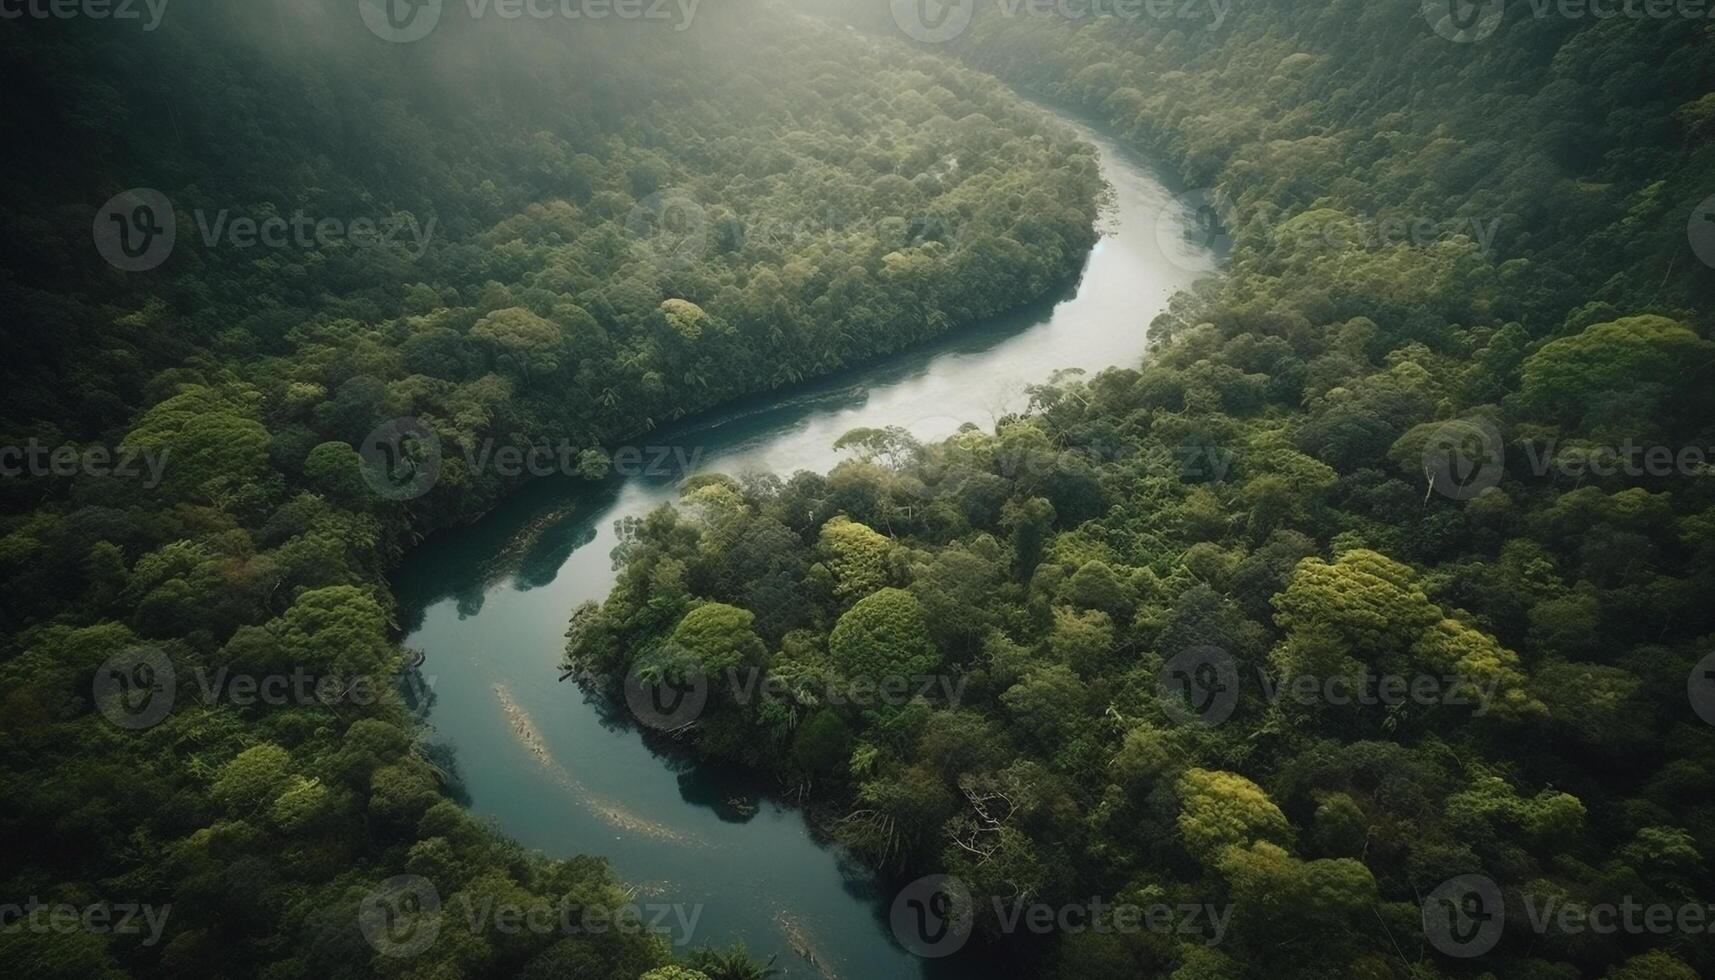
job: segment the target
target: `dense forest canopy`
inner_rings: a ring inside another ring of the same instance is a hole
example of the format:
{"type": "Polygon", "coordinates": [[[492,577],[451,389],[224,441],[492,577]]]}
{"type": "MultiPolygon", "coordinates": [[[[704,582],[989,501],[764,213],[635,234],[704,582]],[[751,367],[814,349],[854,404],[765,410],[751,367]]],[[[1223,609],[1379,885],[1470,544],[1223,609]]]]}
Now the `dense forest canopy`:
{"type": "MultiPolygon", "coordinates": [[[[9,310],[5,442],[109,461],[2,484],[6,707],[0,826],[9,855],[5,892],[58,903],[118,892],[175,910],[157,943],[131,937],[0,935],[0,956],[35,975],[367,976],[422,967],[374,955],[357,928],[358,903],[377,883],[406,872],[435,879],[444,896],[616,906],[624,895],[599,861],[545,862],[471,822],[447,796],[406,703],[385,682],[403,667],[383,572],[424,533],[480,514],[525,473],[465,464],[476,450],[569,445],[569,470],[598,478],[610,465],[603,447],[736,395],[778,387],[920,341],[1049,293],[1075,272],[1091,242],[1100,186],[1088,149],[973,71],[757,3],[704,8],[691,32],[646,22],[545,25],[450,17],[419,43],[392,46],[369,33],[348,4],[269,1],[178,8],[143,40],[118,21],[48,21],[5,33],[3,106],[16,165],[0,197],[9,310]],[[129,732],[105,723],[90,691],[118,665],[125,682],[299,673],[380,690],[306,703],[182,698],[155,725],[129,732]],[[356,449],[378,425],[412,418],[444,447],[435,485],[376,493],[356,449]],[[153,269],[125,273],[89,246],[90,225],[109,199],[175,216],[172,252],[153,269]]],[[[437,957],[445,975],[636,976],[664,961],[665,947],[649,936],[483,939],[437,957]]]]}
{"type": "MultiPolygon", "coordinates": [[[[1231,241],[1230,265],[1154,321],[1148,362],[1038,386],[1030,412],[926,446],[895,430],[852,434],[853,459],[828,474],[692,481],[682,505],[636,526],[613,597],[574,616],[570,659],[610,675],[718,678],[728,666],[679,631],[706,609],[739,609],[728,629],[760,640],[789,697],[746,702],[711,680],[709,707],[677,736],[702,752],[763,767],[829,802],[841,841],[902,876],[951,873],[974,900],[974,930],[1058,976],[1706,976],[1715,970],[1701,915],[1708,904],[1712,739],[1695,669],[1710,654],[1715,348],[1708,336],[1709,269],[1687,244],[1711,169],[1708,28],[1697,22],[1508,17],[1485,44],[1446,42],[1403,4],[1244,4],[1218,31],[1116,16],[1080,21],[977,5],[967,28],[930,43],[1046,99],[1073,105],[1173,164],[1231,241]],[[1080,933],[1023,946],[1003,915],[1021,902],[1061,907],[1093,894],[1139,903],[1228,903],[1226,936],[1080,933]],[[1467,874],[1494,883],[1508,918],[1476,956],[1425,928],[1424,897],[1467,874]],[[1690,909],[1677,929],[1532,929],[1531,912],[1560,906],[1690,909]],[[827,675],[855,684],[928,670],[954,674],[961,684],[903,704],[825,704],[827,675]]],[[[879,33],[917,26],[879,5],[843,14],[879,33]]]]}
{"type": "Polygon", "coordinates": [[[1691,16],[1590,17],[1515,1],[1446,19],[1415,1],[1121,6],[1072,17],[1068,5],[955,3],[949,30],[921,30],[931,4],[850,0],[654,5],[661,18],[509,18],[447,3],[432,31],[410,39],[369,0],[223,0],[148,9],[150,20],[24,15],[0,32],[0,109],[8,134],[0,287],[8,312],[0,441],[30,474],[0,478],[0,906],[140,905],[137,929],[0,928],[0,964],[19,977],[528,977],[718,980],[767,972],[737,950],[681,951],[644,930],[398,933],[373,907],[398,882],[431,882],[438,902],[617,913],[631,894],[599,855],[550,861],[470,817],[426,739],[387,573],[425,534],[479,517],[527,476],[471,454],[548,447],[555,471],[600,480],[628,440],[701,410],[860,364],[1051,296],[1076,278],[1096,235],[1105,192],[1092,150],[1019,93],[1082,115],[1156,160],[1227,247],[1225,265],[1152,319],[1148,359],[1088,376],[1044,373],[1026,410],[928,444],[895,427],[851,432],[831,473],[699,475],[679,503],[624,526],[612,596],[569,613],[567,664],[601,694],[753,671],[771,695],[741,700],[716,683],[696,717],[656,726],[671,749],[755,768],[806,803],[843,847],[891,879],[956,878],[973,943],[1038,976],[1690,978],[1715,974],[1707,930],[1532,928],[1541,908],[1707,908],[1715,899],[1715,698],[1698,685],[1715,640],[1715,341],[1710,338],[1715,91],[1709,26],[1691,16]],[[1022,932],[1004,910],[1089,900],[1223,911],[1179,929],[1022,932]],[[1423,913],[1448,882],[1491,886],[1505,928],[1442,936],[1423,913]],[[403,485],[377,483],[372,441],[441,446],[403,485]],[[315,693],[273,698],[221,692],[224,677],[296,677],[315,693]]]}

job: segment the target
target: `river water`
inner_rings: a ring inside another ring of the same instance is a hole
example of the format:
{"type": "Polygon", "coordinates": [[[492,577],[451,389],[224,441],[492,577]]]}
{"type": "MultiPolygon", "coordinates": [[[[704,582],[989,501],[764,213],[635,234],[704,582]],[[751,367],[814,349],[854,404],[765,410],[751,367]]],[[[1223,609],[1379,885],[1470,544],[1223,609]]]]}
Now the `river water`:
{"type": "Polygon", "coordinates": [[[693,945],[745,943],[753,954],[774,955],[790,977],[882,978],[973,975],[973,964],[919,960],[895,942],[886,918],[892,895],[836,849],[816,839],[799,809],[734,774],[651,751],[635,726],[556,678],[568,616],[583,600],[601,600],[611,587],[615,521],[673,501],[683,460],[699,471],[827,471],[843,458],[831,446],[852,427],[900,425],[924,440],[946,437],[967,420],[988,428],[998,416],[1025,406],[1024,387],[1066,367],[1138,366],[1144,353],[1147,325],[1173,295],[1213,264],[1186,236],[1198,218],[1129,152],[1076,121],[1061,117],[1099,150],[1102,170],[1115,194],[1079,283],[1054,300],[864,368],[730,407],[637,440],[677,451],[649,474],[590,482],[555,478],[534,481],[476,524],[435,536],[410,555],[393,580],[408,644],[427,654],[421,673],[433,695],[425,713],[431,742],[449,759],[470,810],[530,848],[557,857],[588,853],[608,858],[619,877],[636,887],[638,906],[677,905],[662,923],[676,942],[688,934],[693,945]],[[754,798],[758,810],[747,816],[727,801],[754,798]]]}

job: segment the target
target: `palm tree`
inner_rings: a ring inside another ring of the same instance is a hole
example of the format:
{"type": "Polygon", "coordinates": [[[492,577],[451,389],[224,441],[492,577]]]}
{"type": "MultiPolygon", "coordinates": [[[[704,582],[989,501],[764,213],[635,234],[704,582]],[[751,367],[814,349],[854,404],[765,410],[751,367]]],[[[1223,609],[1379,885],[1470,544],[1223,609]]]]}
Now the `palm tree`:
{"type": "Polygon", "coordinates": [[[713,980],[769,980],[782,975],[782,970],[774,965],[776,957],[771,955],[765,963],[759,963],[752,958],[741,941],[728,949],[704,947],[693,950],[688,957],[688,964],[713,980]]]}

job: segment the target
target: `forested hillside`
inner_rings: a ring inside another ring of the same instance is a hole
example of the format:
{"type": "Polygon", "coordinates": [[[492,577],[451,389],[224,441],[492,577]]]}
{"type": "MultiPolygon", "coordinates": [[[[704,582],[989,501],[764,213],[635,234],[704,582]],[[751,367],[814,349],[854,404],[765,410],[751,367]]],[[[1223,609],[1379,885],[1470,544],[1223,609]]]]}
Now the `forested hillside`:
{"type": "MultiPolygon", "coordinates": [[[[895,429],[849,435],[853,459],[830,473],[693,480],[681,505],[628,528],[622,580],[607,603],[574,614],[568,657],[600,678],[678,679],[762,669],[781,696],[742,700],[714,681],[700,719],[674,731],[682,745],[767,769],[820,806],[838,839],[903,879],[946,872],[971,890],[978,931],[1058,977],[1695,977],[1715,974],[1706,931],[1531,928],[1534,909],[1625,903],[1703,909],[1715,898],[1715,739],[1694,671],[1715,641],[1715,495],[1708,453],[1715,440],[1715,346],[1709,336],[1711,273],[1686,240],[1714,164],[1709,28],[1694,20],[1534,18],[1519,4],[1477,45],[1440,38],[1415,4],[1236,5],[1221,28],[1115,18],[1070,23],[982,6],[959,38],[936,47],[1038,94],[1081,107],[1168,162],[1206,201],[1233,245],[1229,266],[1150,325],[1155,349],[1145,363],[1039,385],[1030,411],[928,446],[895,429]],[[988,912],[1022,902],[1064,906],[1096,894],[1117,901],[1231,905],[1224,941],[1157,931],[1022,939],[988,912]],[[1497,882],[1509,914],[1494,948],[1461,959],[1425,934],[1424,897],[1461,874],[1497,882]],[[845,685],[931,674],[952,679],[903,705],[852,697],[845,685]]],[[[855,23],[898,35],[885,3],[855,23]]]]}
{"type": "Polygon", "coordinates": [[[607,448],[702,407],[860,362],[1046,295],[1076,273],[1092,240],[1100,183],[1086,149],[978,73],[753,2],[708,5],[690,31],[646,20],[547,24],[448,17],[429,38],[393,45],[366,28],[353,3],[232,0],[183,6],[146,33],[119,21],[37,20],[0,34],[0,116],[8,133],[0,286],[8,311],[4,442],[150,461],[133,480],[61,465],[0,484],[0,687],[0,847],[8,854],[0,891],[52,905],[124,898],[173,909],[162,935],[0,931],[0,963],[14,976],[370,977],[375,975],[636,977],[666,961],[666,945],[648,934],[443,933],[432,961],[383,957],[358,929],[360,903],[381,881],[406,872],[435,881],[443,899],[612,909],[629,895],[598,859],[552,862],[528,854],[463,813],[421,745],[420,709],[392,687],[405,668],[383,572],[423,533],[479,515],[522,476],[467,462],[493,446],[569,445],[572,470],[596,478],[608,472],[607,448]],[[378,493],[355,448],[388,419],[419,418],[445,461],[435,485],[378,493]],[[151,225],[145,244],[176,238],[155,269],[127,271],[98,252],[110,198],[151,225]],[[277,701],[228,697],[220,678],[305,676],[314,691],[277,701]],[[146,725],[94,702],[105,688],[129,705],[176,673],[179,697],[146,725]]]}

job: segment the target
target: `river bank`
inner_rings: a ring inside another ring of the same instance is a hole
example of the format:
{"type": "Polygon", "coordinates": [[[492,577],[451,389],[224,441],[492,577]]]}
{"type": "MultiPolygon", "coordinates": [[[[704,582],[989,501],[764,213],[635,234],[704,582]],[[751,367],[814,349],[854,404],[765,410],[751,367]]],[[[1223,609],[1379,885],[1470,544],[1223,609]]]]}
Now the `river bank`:
{"type": "MultiPolygon", "coordinates": [[[[818,967],[842,976],[960,976],[956,961],[927,966],[896,943],[886,920],[892,886],[825,841],[830,812],[815,804],[807,810],[729,768],[700,763],[640,734],[624,708],[556,682],[569,611],[608,593],[615,574],[608,554],[621,541],[613,525],[676,499],[681,467],[594,482],[554,477],[527,484],[473,525],[436,535],[406,560],[394,577],[405,641],[428,654],[422,670],[436,693],[425,722],[474,812],[529,847],[557,856],[584,853],[605,856],[629,882],[670,882],[673,900],[704,907],[696,945],[743,941],[754,954],[805,970],[798,946],[812,946],[818,967]],[[690,846],[662,834],[631,831],[613,820],[614,807],[707,846],[690,846]],[[518,717],[529,718],[530,739],[519,739],[518,717]],[[572,775],[572,787],[555,777],[555,766],[572,775]]],[[[899,425],[923,440],[943,438],[967,420],[985,426],[1026,403],[1025,387],[1066,366],[1092,371],[1142,360],[1149,320],[1198,275],[1163,254],[1159,238],[1191,227],[1189,217],[1144,162],[1074,119],[1062,119],[1095,146],[1114,200],[1076,286],[1049,303],[975,326],[871,365],[683,420],[649,435],[700,471],[827,471],[843,457],[831,447],[853,427],[899,425]]]]}

